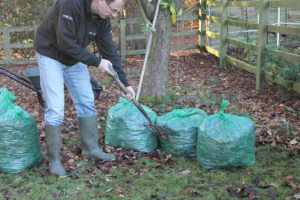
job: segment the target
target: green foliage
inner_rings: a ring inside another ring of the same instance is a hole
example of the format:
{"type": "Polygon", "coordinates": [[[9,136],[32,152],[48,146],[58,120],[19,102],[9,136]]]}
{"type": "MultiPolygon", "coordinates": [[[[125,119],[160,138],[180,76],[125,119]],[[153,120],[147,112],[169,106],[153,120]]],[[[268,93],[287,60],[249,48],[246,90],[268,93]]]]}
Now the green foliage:
{"type": "MultiPolygon", "coordinates": [[[[175,24],[177,20],[177,19],[176,2],[175,4],[174,0],[169,0],[172,2],[162,1],[160,4],[161,7],[165,9],[168,9],[171,15],[171,20],[172,24],[175,24]]],[[[147,22],[144,22],[146,23],[141,24],[141,30],[144,34],[148,34],[152,29],[153,28],[151,23],[147,22]]]]}
{"type": "Polygon", "coordinates": [[[289,35],[291,36],[288,36],[288,40],[296,41],[300,41],[300,36],[293,35],[289,35]]]}
{"type": "Polygon", "coordinates": [[[200,102],[201,102],[206,105],[213,109],[218,108],[219,104],[222,100],[223,98],[221,94],[215,92],[210,88],[201,88],[199,91],[199,98],[200,102]]]}
{"type": "Polygon", "coordinates": [[[106,78],[101,80],[102,85],[107,87],[107,86],[111,85],[112,81],[112,79],[108,77],[106,78]]]}
{"type": "Polygon", "coordinates": [[[168,91],[167,93],[167,97],[168,95],[170,97],[172,101],[177,101],[180,97],[181,96],[172,91],[168,91]]]}
{"type": "Polygon", "coordinates": [[[221,84],[221,80],[217,78],[213,78],[212,80],[212,84],[216,85],[220,85],[221,84]]]}
{"type": "MultiPolygon", "coordinates": [[[[291,88],[295,82],[296,82],[300,81],[300,64],[298,63],[294,63],[287,60],[283,59],[276,55],[269,52],[268,51],[265,55],[265,60],[263,68],[264,71],[271,73],[273,81],[274,80],[278,78],[283,78],[284,79],[283,86],[287,88],[291,88]]],[[[253,65],[256,65],[257,59],[257,52],[249,49],[245,49],[244,51],[245,55],[245,61],[253,65]]],[[[271,49],[279,51],[286,53],[291,53],[295,54],[300,55],[300,48],[296,48],[291,52],[286,48],[281,46],[279,47],[272,45],[267,45],[266,49],[271,49]]]]}
{"type": "Polygon", "coordinates": [[[144,95],[140,97],[139,102],[145,104],[153,104],[157,103],[156,98],[154,96],[144,95]]]}
{"type": "MultiPolygon", "coordinates": [[[[264,68],[264,70],[272,73],[272,78],[274,79],[278,78],[282,78],[286,81],[284,81],[284,86],[287,88],[291,88],[295,82],[296,82],[300,81],[300,64],[298,63],[293,63],[279,57],[273,54],[269,53],[266,56],[266,60],[264,68]]],[[[278,48],[270,45],[268,48],[277,50],[288,53],[290,51],[289,50],[283,47],[278,48]]]]}
{"type": "Polygon", "coordinates": [[[152,24],[148,23],[145,23],[141,24],[141,32],[143,32],[146,36],[151,30],[152,24]]]}
{"type": "Polygon", "coordinates": [[[162,8],[168,9],[171,15],[171,20],[172,24],[176,24],[177,20],[177,16],[176,5],[173,0],[169,1],[171,2],[163,1],[159,4],[163,7],[162,8]]]}
{"type": "Polygon", "coordinates": [[[159,98],[153,97],[155,96],[144,95],[140,97],[140,101],[141,103],[156,104],[165,104],[169,105],[170,104],[174,104],[180,97],[180,95],[178,95],[174,92],[172,91],[168,91],[166,95],[166,96],[159,98]]]}

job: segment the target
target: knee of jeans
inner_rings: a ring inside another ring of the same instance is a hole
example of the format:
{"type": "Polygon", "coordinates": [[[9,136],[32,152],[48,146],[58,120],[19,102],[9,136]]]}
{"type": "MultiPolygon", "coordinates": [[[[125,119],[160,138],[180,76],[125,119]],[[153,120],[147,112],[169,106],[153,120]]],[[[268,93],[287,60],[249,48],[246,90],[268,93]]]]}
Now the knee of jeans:
{"type": "Polygon", "coordinates": [[[85,103],[87,104],[80,104],[76,105],[77,111],[78,118],[79,117],[88,117],[96,115],[97,113],[94,103],[87,103],[89,104],[85,103]]]}
{"type": "Polygon", "coordinates": [[[45,115],[45,123],[48,125],[56,126],[60,126],[63,122],[64,119],[64,115],[63,114],[59,114],[52,112],[46,112],[45,115]]]}

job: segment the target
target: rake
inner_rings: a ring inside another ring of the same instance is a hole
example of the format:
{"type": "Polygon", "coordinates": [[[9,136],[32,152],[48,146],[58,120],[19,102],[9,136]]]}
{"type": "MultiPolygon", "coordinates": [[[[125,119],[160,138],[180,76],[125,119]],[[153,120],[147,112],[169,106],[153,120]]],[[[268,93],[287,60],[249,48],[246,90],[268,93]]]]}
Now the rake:
{"type": "MultiPolygon", "coordinates": [[[[151,132],[152,132],[157,135],[162,137],[163,139],[167,139],[169,135],[170,136],[175,135],[177,134],[172,130],[171,129],[164,126],[160,126],[153,123],[151,119],[142,106],[134,99],[130,100],[143,115],[147,120],[149,123],[150,124],[145,124],[144,126],[149,128],[151,132]]],[[[109,68],[110,70],[113,74],[107,73],[106,74],[113,78],[113,79],[118,85],[121,90],[124,94],[127,94],[128,92],[126,88],[122,82],[121,82],[117,73],[110,64],[109,68]]]]}

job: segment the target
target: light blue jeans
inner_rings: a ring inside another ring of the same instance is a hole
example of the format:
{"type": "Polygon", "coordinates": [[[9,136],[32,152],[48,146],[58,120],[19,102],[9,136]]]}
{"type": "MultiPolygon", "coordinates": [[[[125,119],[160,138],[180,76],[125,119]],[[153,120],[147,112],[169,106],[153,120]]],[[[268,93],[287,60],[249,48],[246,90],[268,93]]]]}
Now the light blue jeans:
{"type": "Polygon", "coordinates": [[[64,84],[65,84],[71,97],[77,113],[77,117],[88,117],[97,115],[94,103],[94,96],[91,84],[90,79],[89,73],[86,65],[80,62],[76,64],[71,66],[67,66],[54,59],[48,57],[37,53],[37,59],[40,75],[40,83],[42,91],[42,94],[46,104],[45,115],[45,121],[46,125],[58,126],[62,124],[64,119],[64,84]]]}

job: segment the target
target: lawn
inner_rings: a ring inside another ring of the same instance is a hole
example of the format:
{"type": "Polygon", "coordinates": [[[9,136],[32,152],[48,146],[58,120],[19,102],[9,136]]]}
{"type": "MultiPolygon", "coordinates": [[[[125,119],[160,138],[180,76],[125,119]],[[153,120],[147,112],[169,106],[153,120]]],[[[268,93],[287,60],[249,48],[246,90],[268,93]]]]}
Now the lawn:
{"type": "Polygon", "coordinates": [[[45,163],[31,169],[21,174],[11,175],[0,174],[0,199],[19,199],[26,200],[39,199],[43,200],[58,199],[105,199],[109,200],[116,199],[141,200],[148,199],[172,199],[176,200],[193,199],[213,200],[238,199],[242,198],[251,199],[297,199],[288,197],[300,197],[300,167],[300,158],[290,153],[281,152],[277,149],[269,145],[259,145],[256,152],[257,158],[257,162],[254,166],[243,168],[234,168],[211,170],[207,170],[202,168],[195,159],[191,158],[175,157],[166,157],[166,159],[157,160],[147,157],[136,160],[129,166],[122,168],[113,167],[110,171],[105,173],[94,166],[98,165],[96,161],[90,160],[81,160],[77,169],[70,172],[68,177],[63,178],[59,178],[52,176],[48,176],[47,167],[45,163]]]}
{"type": "MultiPolygon", "coordinates": [[[[210,115],[218,111],[219,104],[222,99],[228,99],[231,104],[226,112],[251,118],[256,124],[257,147],[256,151],[257,161],[254,166],[243,168],[235,168],[208,170],[203,169],[195,158],[174,157],[165,154],[159,149],[152,153],[141,153],[118,148],[106,147],[105,150],[117,154],[117,161],[111,162],[103,162],[83,159],[80,154],[80,146],[76,113],[68,96],[66,96],[66,104],[65,121],[63,125],[63,145],[62,149],[63,161],[68,173],[68,177],[60,178],[49,175],[46,161],[23,173],[14,175],[0,174],[0,199],[35,199],[97,199],[160,200],[201,199],[205,200],[216,199],[224,200],[245,199],[272,199],[285,200],[300,199],[300,119],[300,109],[299,94],[289,93],[275,85],[268,84],[263,91],[255,91],[255,79],[252,74],[232,68],[222,69],[218,67],[218,60],[213,56],[203,53],[192,53],[185,55],[172,55],[170,59],[170,79],[168,95],[158,101],[147,97],[143,97],[141,103],[148,105],[159,115],[170,111],[176,108],[183,108],[190,107],[202,109],[210,115]]],[[[43,117],[41,108],[37,102],[35,94],[26,88],[6,78],[0,78],[0,84],[17,95],[15,103],[25,109],[37,119],[43,153],[45,153],[45,137],[43,117]]],[[[91,74],[102,83],[104,90],[95,104],[99,114],[99,125],[105,128],[107,110],[118,102],[118,88],[106,77],[95,70],[91,70],[91,74]]],[[[142,59],[127,59],[125,67],[132,85],[136,88],[142,59]]],[[[21,73],[26,67],[11,67],[13,71],[21,73]]],[[[104,142],[104,129],[101,129],[101,135],[100,144],[104,142]]]]}

